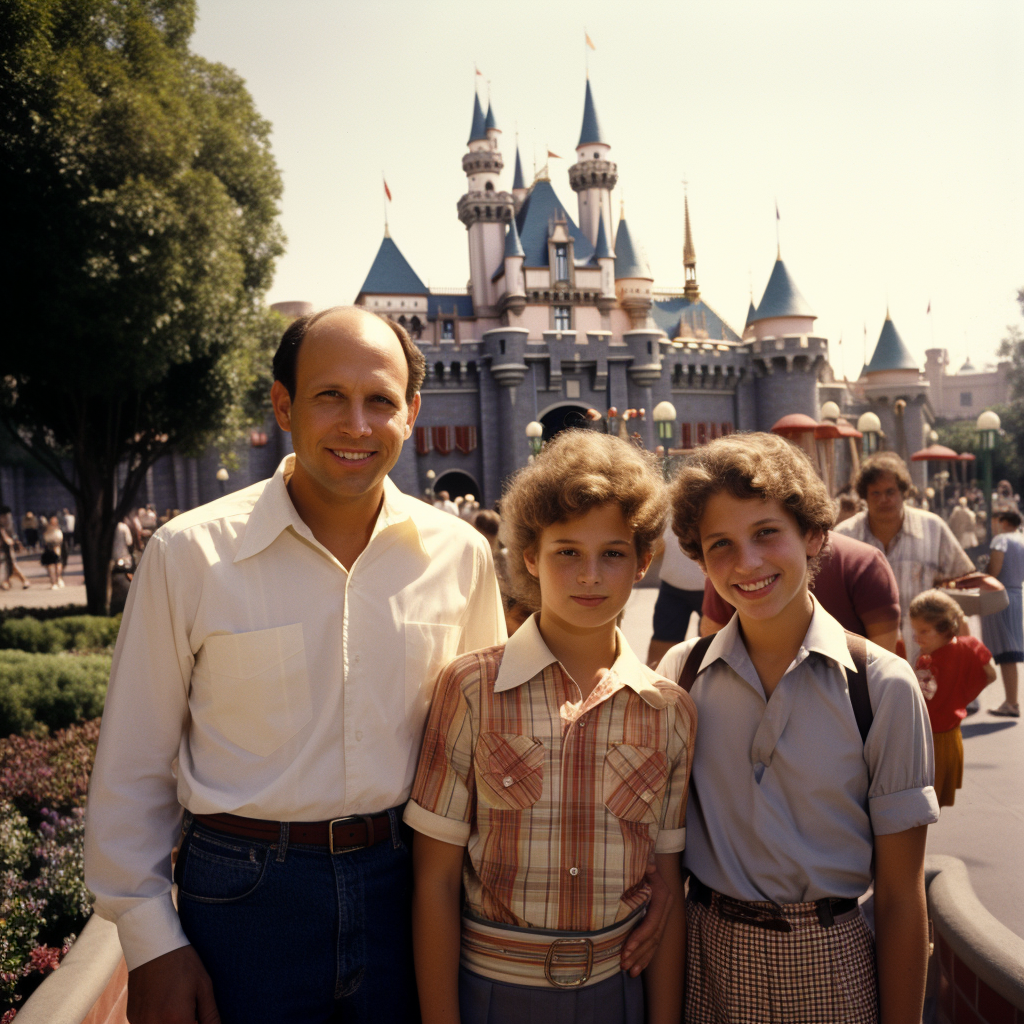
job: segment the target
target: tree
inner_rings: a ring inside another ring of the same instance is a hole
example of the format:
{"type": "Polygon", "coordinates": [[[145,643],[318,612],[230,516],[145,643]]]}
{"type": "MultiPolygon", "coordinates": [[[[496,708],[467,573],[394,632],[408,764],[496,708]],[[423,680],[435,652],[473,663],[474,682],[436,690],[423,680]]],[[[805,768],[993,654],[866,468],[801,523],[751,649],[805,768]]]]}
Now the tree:
{"type": "Polygon", "coordinates": [[[172,448],[190,455],[213,444],[227,448],[259,413],[280,321],[262,302],[284,240],[276,221],[282,184],[269,145],[270,125],[260,117],[241,79],[231,69],[202,60],[187,49],[195,14],[194,0],[5,0],[0,11],[0,189],[5,198],[5,244],[0,255],[8,325],[0,387],[0,418],[22,446],[75,495],[89,607],[97,613],[106,607],[114,527],[132,505],[149,466],[172,448]]]}

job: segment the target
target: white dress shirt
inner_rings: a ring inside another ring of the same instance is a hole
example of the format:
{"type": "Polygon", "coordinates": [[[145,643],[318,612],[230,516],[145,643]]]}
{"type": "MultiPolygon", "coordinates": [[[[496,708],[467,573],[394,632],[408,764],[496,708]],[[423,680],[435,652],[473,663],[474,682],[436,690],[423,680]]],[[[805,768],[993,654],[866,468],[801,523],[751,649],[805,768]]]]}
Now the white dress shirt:
{"type": "MultiPolygon", "coordinates": [[[[851,704],[846,673],[854,670],[843,627],[815,599],[812,619],[796,657],[768,699],[747,650],[737,616],[733,616],[707,648],[691,692],[699,718],[686,821],[685,866],[709,887],[737,899],[796,903],[823,898],[859,898],[871,884],[874,836],[895,833],[938,820],[932,740],[927,710],[913,670],[906,661],[867,640],[867,685],[874,719],[866,741],[862,741],[851,704]]],[[[696,639],[671,648],[659,666],[658,674],[676,680],[696,639]]]]}
{"type": "Polygon", "coordinates": [[[370,540],[349,571],[317,540],[295,510],[286,487],[295,459],[289,455],[273,478],[176,517],[154,534],[133,581],[115,653],[88,803],[86,878],[101,916],[116,921],[129,969],[188,943],[172,905],[170,853],[179,836],[182,807],[194,813],[226,812],[268,820],[314,821],[377,812],[404,802],[409,796],[434,683],[441,668],[458,653],[502,642],[506,628],[488,544],[471,526],[400,492],[389,479],[370,540]]]}

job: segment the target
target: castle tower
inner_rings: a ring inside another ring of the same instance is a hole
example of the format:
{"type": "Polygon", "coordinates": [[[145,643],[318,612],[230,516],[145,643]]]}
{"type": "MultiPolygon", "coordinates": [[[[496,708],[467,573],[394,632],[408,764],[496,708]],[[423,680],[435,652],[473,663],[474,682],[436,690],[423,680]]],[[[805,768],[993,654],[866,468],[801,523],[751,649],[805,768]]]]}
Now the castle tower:
{"type": "Polygon", "coordinates": [[[615,254],[608,243],[603,217],[599,224],[598,236],[593,259],[601,269],[601,292],[597,300],[598,309],[603,313],[608,313],[614,306],[616,301],[615,278],[615,254]]]}
{"type": "Polygon", "coordinates": [[[516,157],[512,191],[515,207],[515,213],[518,214],[528,194],[528,190],[525,185],[519,148],[517,142],[516,151],[516,157]]]}
{"type": "Polygon", "coordinates": [[[811,333],[816,316],[800,292],[779,255],[776,261],[760,303],[753,315],[748,313],[747,327],[752,328],[755,339],[788,335],[807,335],[811,333]]]}
{"type": "Polygon", "coordinates": [[[498,146],[499,132],[491,105],[485,117],[478,95],[474,96],[473,118],[467,152],[461,161],[467,177],[467,192],[458,201],[458,217],[467,226],[469,254],[471,289],[476,316],[494,315],[495,290],[490,278],[503,262],[505,242],[505,227],[515,214],[512,194],[499,191],[499,177],[504,164],[498,146]]]}
{"type": "Polygon", "coordinates": [[[653,276],[641,248],[633,243],[624,214],[621,213],[615,241],[615,289],[619,304],[628,314],[634,329],[646,326],[652,303],[653,276]]]}
{"type": "Polygon", "coordinates": [[[688,196],[684,194],[685,230],[683,256],[685,278],[684,289],[684,297],[694,303],[699,302],[700,294],[696,276],[696,261],[695,248],[693,243],[688,202],[688,196]]]}
{"type": "Polygon", "coordinates": [[[514,217],[510,222],[506,236],[503,255],[504,263],[504,284],[502,302],[504,309],[515,315],[521,315],[526,305],[525,280],[523,269],[525,255],[514,217]]]}
{"type": "Polygon", "coordinates": [[[579,226],[592,245],[596,246],[600,221],[604,221],[609,232],[611,227],[611,192],[617,182],[617,165],[608,159],[610,148],[601,130],[596,113],[589,78],[586,83],[584,113],[580,137],[576,149],[579,160],[569,168],[570,185],[578,193],[579,216],[579,226]]]}

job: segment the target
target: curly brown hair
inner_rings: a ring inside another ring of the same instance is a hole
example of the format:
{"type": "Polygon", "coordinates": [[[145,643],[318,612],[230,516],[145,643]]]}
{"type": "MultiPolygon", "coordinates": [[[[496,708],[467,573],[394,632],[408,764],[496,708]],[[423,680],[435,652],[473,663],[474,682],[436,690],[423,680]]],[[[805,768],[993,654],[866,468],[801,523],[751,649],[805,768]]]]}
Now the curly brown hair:
{"type": "Polygon", "coordinates": [[[917,595],[911,602],[909,608],[909,615],[911,619],[917,618],[927,623],[939,632],[951,637],[957,635],[966,621],[965,615],[959,604],[948,594],[937,588],[925,591],[917,595]]]}
{"type": "Polygon", "coordinates": [[[866,500],[868,487],[877,482],[879,478],[887,474],[893,475],[901,494],[906,496],[913,486],[911,478],[905,462],[895,452],[883,451],[868,457],[861,465],[856,482],[856,489],[859,496],[866,500]]]}
{"type": "Polygon", "coordinates": [[[508,548],[508,581],[517,599],[532,610],[540,608],[541,598],[539,583],[526,568],[522,553],[534,550],[545,527],[584,515],[596,507],[617,504],[631,529],[638,558],[644,558],[663,531],[668,512],[665,486],[654,455],[616,437],[578,428],[561,431],[530,464],[511,477],[501,501],[503,529],[508,548]]]}
{"type": "MultiPolygon", "coordinates": [[[[724,490],[740,499],[775,499],[795,517],[801,535],[819,531],[827,536],[835,521],[835,506],[806,453],[778,435],[763,433],[742,433],[715,440],[696,450],[689,463],[680,470],[671,484],[672,525],[684,553],[703,564],[704,559],[699,530],[699,525],[710,499],[724,490]]],[[[820,558],[821,552],[807,560],[812,578],[820,558]]]]}

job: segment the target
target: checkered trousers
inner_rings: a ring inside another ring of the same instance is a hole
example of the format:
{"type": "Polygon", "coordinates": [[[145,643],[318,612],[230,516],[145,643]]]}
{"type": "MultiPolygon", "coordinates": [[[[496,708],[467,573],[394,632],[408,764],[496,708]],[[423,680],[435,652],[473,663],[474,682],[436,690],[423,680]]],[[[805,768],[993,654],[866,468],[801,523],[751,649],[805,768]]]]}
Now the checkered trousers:
{"type": "Polygon", "coordinates": [[[822,928],[812,903],[783,905],[783,916],[790,922],[793,931],[784,933],[721,918],[715,908],[687,900],[687,983],[685,1017],[687,1024],[877,1024],[879,1019],[874,942],[861,912],[841,916],[831,928],[822,928]]]}

